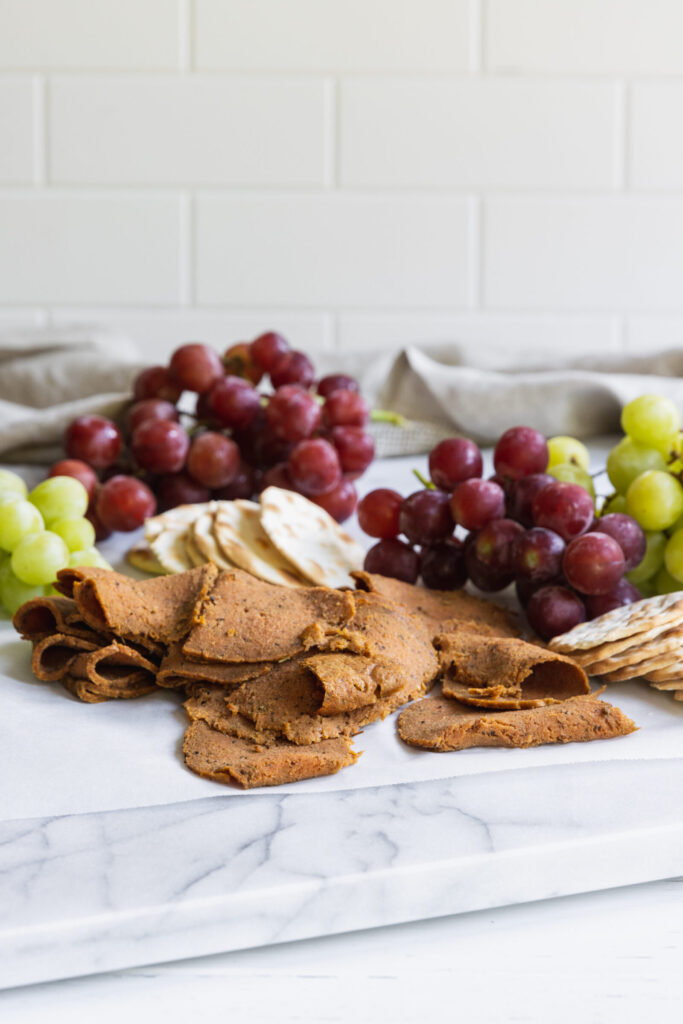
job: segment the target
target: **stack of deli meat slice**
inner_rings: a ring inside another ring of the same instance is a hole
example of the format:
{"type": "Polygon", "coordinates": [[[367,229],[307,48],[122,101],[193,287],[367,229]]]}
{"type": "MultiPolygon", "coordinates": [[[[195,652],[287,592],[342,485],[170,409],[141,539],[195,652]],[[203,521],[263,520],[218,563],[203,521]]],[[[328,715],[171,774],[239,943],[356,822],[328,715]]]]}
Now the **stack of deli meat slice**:
{"type": "MultiPolygon", "coordinates": [[[[616,708],[607,727],[591,736],[558,732],[551,716],[580,700],[582,712],[592,714],[603,703],[590,695],[586,674],[570,659],[519,639],[514,621],[502,608],[463,592],[437,592],[362,572],[352,573],[356,590],[307,586],[286,588],[261,580],[238,568],[221,570],[210,562],[179,574],[138,581],[112,571],[88,567],[61,570],[57,583],[58,596],[30,600],[14,615],[15,628],[33,644],[32,668],[39,679],[61,682],[71,694],[87,702],[140,697],[160,687],[183,692],[189,722],[183,748],[187,766],[198,775],[248,788],[279,784],[336,772],[358,760],[352,739],[366,726],[416,701],[400,716],[399,735],[409,744],[440,750],[475,745],[470,727],[467,742],[454,739],[453,714],[462,733],[463,717],[537,714],[544,725],[535,731],[536,742],[555,742],[622,734],[634,727],[616,708]],[[443,681],[441,695],[421,700],[437,680],[443,681]]],[[[522,732],[497,723],[484,745],[495,735],[505,745],[529,745],[521,717],[522,732]],[[504,742],[506,735],[517,736],[514,744],[504,742]]]]}

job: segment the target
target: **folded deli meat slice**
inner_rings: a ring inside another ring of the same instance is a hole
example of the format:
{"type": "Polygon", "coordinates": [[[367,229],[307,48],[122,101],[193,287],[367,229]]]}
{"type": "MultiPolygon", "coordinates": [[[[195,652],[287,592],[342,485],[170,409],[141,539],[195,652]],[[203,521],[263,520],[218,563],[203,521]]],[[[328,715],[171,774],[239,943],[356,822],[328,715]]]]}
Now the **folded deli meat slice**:
{"type": "Polygon", "coordinates": [[[187,658],[182,651],[182,641],[172,644],[160,664],[157,676],[157,685],[167,688],[177,688],[197,682],[205,682],[218,684],[223,687],[231,688],[243,682],[264,674],[271,670],[272,662],[244,662],[236,663],[197,661],[187,658]]]}
{"type": "Polygon", "coordinates": [[[382,662],[361,655],[342,652],[343,653],[317,654],[305,659],[302,663],[304,667],[314,674],[323,688],[323,700],[317,712],[322,715],[332,715],[369,705],[381,698],[389,696],[403,687],[407,680],[402,666],[382,662]]]}
{"type": "Polygon", "coordinates": [[[198,607],[193,628],[183,646],[183,653],[192,660],[238,662],[264,662],[290,657],[306,649],[301,637],[304,631],[313,621],[320,620],[326,625],[339,626],[349,621],[356,610],[352,593],[319,588],[285,588],[256,579],[243,570],[221,572],[215,585],[198,607]]]}
{"type": "Polygon", "coordinates": [[[211,590],[219,571],[210,563],[181,574],[138,581],[109,570],[93,568],[67,569],[59,572],[57,586],[62,592],[73,593],[80,612],[88,624],[97,630],[109,630],[122,639],[137,641],[144,646],[165,645],[184,638],[191,629],[196,608],[211,590]]]}
{"type": "Polygon", "coordinates": [[[430,623],[433,632],[446,632],[452,624],[471,629],[481,634],[514,637],[519,636],[519,630],[511,614],[503,608],[461,590],[447,591],[432,590],[387,577],[356,570],[352,575],[358,590],[364,590],[405,606],[408,610],[430,623]]]}
{"type": "Polygon", "coordinates": [[[58,681],[69,669],[74,660],[83,652],[96,651],[99,645],[81,637],[58,633],[54,633],[34,642],[31,665],[34,674],[37,678],[45,682],[58,681]]]}
{"type": "Polygon", "coordinates": [[[63,596],[46,596],[31,599],[23,604],[16,612],[12,620],[15,629],[25,640],[34,641],[51,633],[78,635],[88,638],[94,632],[83,619],[74,600],[63,596]]]}
{"type": "Polygon", "coordinates": [[[538,707],[590,692],[588,680],[584,671],[569,658],[519,639],[479,636],[467,630],[436,636],[435,643],[440,652],[442,667],[445,671],[443,682],[443,693],[466,704],[503,709],[514,709],[538,707]]]}
{"type": "Polygon", "coordinates": [[[591,695],[583,694],[553,705],[522,710],[507,711],[470,708],[448,697],[429,697],[412,705],[401,713],[398,720],[399,737],[408,744],[436,751],[452,751],[475,747],[527,747],[556,743],[583,742],[627,735],[637,728],[619,709],[591,695]]]}
{"type": "Polygon", "coordinates": [[[246,789],[263,786],[272,786],[335,773],[345,766],[355,763],[359,755],[353,751],[349,742],[344,739],[329,740],[308,746],[298,746],[282,741],[266,749],[261,749],[247,741],[215,731],[203,721],[192,722],[186,733],[183,748],[186,765],[197,774],[223,782],[233,782],[246,789]]]}
{"type": "Polygon", "coordinates": [[[79,654],[70,664],[62,681],[63,685],[82,700],[93,703],[111,699],[140,697],[155,690],[156,665],[135,650],[125,645],[115,642],[105,647],[79,654]]]}

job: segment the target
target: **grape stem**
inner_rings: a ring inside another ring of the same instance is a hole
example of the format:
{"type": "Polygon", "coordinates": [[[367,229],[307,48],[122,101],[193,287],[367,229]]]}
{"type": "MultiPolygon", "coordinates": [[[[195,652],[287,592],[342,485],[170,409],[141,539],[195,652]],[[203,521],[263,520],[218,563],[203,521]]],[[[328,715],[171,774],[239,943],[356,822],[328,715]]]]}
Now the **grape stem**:
{"type": "Polygon", "coordinates": [[[373,409],[370,414],[370,418],[371,422],[383,422],[392,424],[398,427],[405,427],[407,422],[406,418],[400,414],[389,410],[373,409]]]}
{"type": "Polygon", "coordinates": [[[426,478],[419,470],[414,468],[412,472],[423,486],[424,487],[429,490],[435,490],[436,488],[434,483],[426,478]]]}

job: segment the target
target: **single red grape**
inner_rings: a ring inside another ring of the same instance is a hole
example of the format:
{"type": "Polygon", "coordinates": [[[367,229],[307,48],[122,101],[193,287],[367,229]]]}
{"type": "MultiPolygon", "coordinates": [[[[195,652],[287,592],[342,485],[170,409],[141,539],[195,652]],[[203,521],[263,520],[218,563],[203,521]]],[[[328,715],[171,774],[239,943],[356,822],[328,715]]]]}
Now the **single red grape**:
{"type": "Polygon", "coordinates": [[[586,609],[580,597],[572,591],[562,586],[551,585],[539,588],[530,598],[526,607],[526,613],[529,624],[539,636],[546,640],[569,631],[582,622],[586,621],[586,609]]]}
{"type": "Polygon", "coordinates": [[[366,555],[363,568],[368,572],[395,578],[410,583],[415,583],[419,573],[419,556],[410,545],[396,538],[381,540],[369,549],[366,555]]]}
{"type": "Polygon", "coordinates": [[[497,473],[515,479],[531,474],[542,473],[547,469],[549,458],[549,451],[546,439],[540,432],[530,427],[519,426],[511,428],[504,433],[496,444],[493,457],[494,467],[497,473]]]}
{"type": "Polygon", "coordinates": [[[429,454],[429,471],[431,479],[436,486],[444,490],[451,491],[461,482],[467,479],[481,477],[483,468],[483,462],[481,453],[477,445],[466,438],[457,437],[446,439],[435,446],[429,454]]]}
{"type": "Polygon", "coordinates": [[[48,476],[70,476],[80,481],[85,488],[91,500],[98,485],[98,479],[93,469],[86,462],[76,459],[64,459],[53,464],[49,471],[48,476]]]}
{"type": "Polygon", "coordinates": [[[342,389],[358,392],[360,387],[357,382],[353,377],[340,373],[325,376],[319,380],[317,387],[317,393],[321,396],[325,398],[335,390],[342,389]]]}
{"type": "Polygon", "coordinates": [[[351,516],[357,505],[357,494],[356,489],[352,481],[347,479],[342,479],[338,485],[328,492],[311,497],[311,500],[322,508],[338,522],[343,522],[351,516]]]}
{"type": "Polygon", "coordinates": [[[279,358],[289,351],[289,344],[283,336],[275,332],[266,332],[252,341],[250,346],[253,359],[263,371],[269,373],[279,358]]]}
{"type": "Polygon", "coordinates": [[[125,422],[126,434],[131,435],[138,426],[143,422],[149,419],[178,421],[178,411],[172,403],[159,399],[144,399],[133,404],[126,413],[125,422]]]}
{"type": "Polygon", "coordinates": [[[224,375],[222,362],[217,352],[208,346],[200,343],[190,343],[177,348],[171,358],[169,367],[172,380],[184,390],[192,391],[198,394],[202,394],[210,389],[214,383],[224,375]]]}
{"type": "Polygon", "coordinates": [[[536,581],[521,577],[517,577],[515,581],[515,592],[520,603],[525,609],[531,597],[537,590],[550,585],[567,586],[566,579],[560,575],[550,580],[536,581]]]}
{"type": "Polygon", "coordinates": [[[463,544],[455,538],[449,538],[442,541],[437,541],[423,548],[420,557],[420,573],[424,585],[432,589],[447,590],[458,589],[464,585],[467,579],[467,574],[463,544]]]}
{"type": "Polygon", "coordinates": [[[149,472],[163,474],[177,472],[183,468],[189,448],[189,439],[181,424],[166,420],[147,420],[140,424],[133,434],[131,441],[131,451],[138,465],[149,472]]]}
{"type": "Polygon", "coordinates": [[[255,359],[249,343],[243,342],[230,346],[223,355],[223,365],[226,374],[246,379],[253,384],[258,384],[263,375],[263,369],[255,359]]]}
{"type": "Polygon", "coordinates": [[[153,398],[157,398],[175,403],[181,395],[182,388],[172,379],[169,368],[158,365],[146,368],[139,373],[134,382],[133,389],[133,397],[135,401],[153,398]]]}
{"type": "Polygon", "coordinates": [[[97,495],[96,512],[103,525],[113,531],[129,532],[142,526],[147,518],[155,514],[156,508],[156,498],[148,486],[134,477],[119,475],[112,478],[102,485],[97,495]]]}
{"type": "Polygon", "coordinates": [[[403,499],[399,514],[399,524],[400,530],[412,544],[424,544],[447,537],[453,532],[454,524],[449,504],[449,496],[444,492],[437,490],[420,490],[403,499]]]}
{"type": "Polygon", "coordinates": [[[569,541],[587,531],[594,520],[594,507],[592,498],[584,488],[577,484],[557,481],[543,488],[534,498],[532,504],[532,511],[534,523],[558,533],[565,541],[569,541]]]}
{"type": "MultiPolygon", "coordinates": [[[[222,426],[238,429],[244,429],[251,423],[258,414],[261,408],[261,397],[259,393],[248,381],[236,376],[228,376],[217,381],[208,393],[208,401],[214,417],[222,426]]],[[[201,396],[200,401],[205,397],[201,396]]]]}
{"type": "Polygon", "coordinates": [[[512,557],[512,546],[524,533],[523,527],[512,520],[504,518],[500,518],[491,521],[484,526],[477,536],[473,546],[478,561],[496,574],[513,576],[514,572],[512,557]]]}
{"type": "Polygon", "coordinates": [[[642,596],[636,586],[623,577],[611,590],[604,594],[586,596],[585,603],[589,619],[596,618],[622,606],[642,600],[642,596]]]}
{"type": "Polygon", "coordinates": [[[284,385],[297,384],[304,388],[308,388],[313,384],[315,377],[315,370],[312,362],[304,353],[296,350],[290,350],[279,357],[270,370],[271,382],[276,389],[284,385]]]}
{"type": "Polygon", "coordinates": [[[643,530],[636,520],[629,515],[620,513],[613,513],[602,516],[591,525],[590,531],[597,531],[607,534],[615,539],[622,549],[625,560],[625,572],[629,572],[641,562],[645,554],[646,546],[646,537],[643,530]]]}
{"type": "Polygon", "coordinates": [[[547,583],[557,578],[562,573],[562,561],[566,546],[564,540],[554,531],[540,527],[533,527],[515,539],[512,549],[512,569],[518,579],[538,583],[547,583]]]}
{"type": "Polygon", "coordinates": [[[94,415],[84,415],[73,420],[66,429],[64,440],[64,447],[68,457],[85,462],[95,469],[105,468],[115,462],[121,449],[121,435],[117,426],[109,419],[94,415]]]}
{"type": "Polygon", "coordinates": [[[548,485],[556,482],[554,477],[544,473],[537,473],[522,477],[514,482],[511,491],[509,506],[509,512],[511,516],[527,528],[533,526],[533,514],[532,509],[533,501],[537,494],[548,485]]]}
{"type": "Polygon", "coordinates": [[[337,451],[343,472],[360,476],[368,467],[374,458],[375,446],[373,438],[364,430],[359,427],[340,426],[333,428],[330,434],[332,442],[337,451]]]}
{"type": "Polygon", "coordinates": [[[161,476],[157,483],[156,490],[160,511],[165,511],[179,505],[209,502],[211,495],[209,489],[194,481],[185,471],[161,476]]]}
{"type": "Polygon", "coordinates": [[[262,478],[260,490],[264,490],[267,487],[272,486],[287,490],[296,490],[289,474],[287,463],[281,463],[267,469],[262,478]]]}
{"type": "Polygon", "coordinates": [[[241,460],[238,469],[230,483],[214,491],[213,497],[218,500],[250,499],[256,491],[256,472],[246,463],[241,460]]]}
{"type": "Polygon", "coordinates": [[[358,505],[358,522],[362,530],[371,537],[383,539],[395,538],[400,532],[399,514],[403,498],[398,492],[387,488],[379,488],[370,492],[361,499],[358,505]]]}
{"type": "Polygon", "coordinates": [[[341,426],[352,426],[363,427],[369,420],[369,408],[362,396],[355,391],[338,389],[329,394],[325,401],[323,412],[323,420],[328,427],[341,426]]]}
{"type": "Polygon", "coordinates": [[[336,450],[329,442],[321,438],[302,440],[294,447],[289,457],[288,464],[289,475],[296,489],[308,496],[324,494],[337,486],[341,479],[341,468],[336,450]]]}
{"type": "Polygon", "coordinates": [[[611,536],[596,531],[577,537],[569,543],[563,558],[563,571],[570,585],[583,594],[597,595],[609,592],[623,576],[625,563],[624,554],[618,542],[611,536]]]}
{"type": "Polygon", "coordinates": [[[501,590],[508,586],[513,580],[512,573],[500,571],[482,562],[477,556],[475,541],[465,545],[465,564],[468,576],[474,585],[484,592],[492,592],[501,590]]]}
{"type": "Polygon", "coordinates": [[[273,432],[280,438],[287,441],[299,441],[311,436],[321,423],[321,409],[313,395],[297,384],[280,386],[270,398],[265,411],[266,419],[273,432]]]}
{"type": "Polygon", "coordinates": [[[231,483],[239,470],[240,454],[237,444],[231,439],[218,432],[208,431],[194,438],[189,449],[186,468],[190,476],[200,484],[211,489],[223,487],[231,483]]]}
{"type": "Polygon", "coordinates": [[[450,498],[450,507],[454,521],[468,530],[478,530],[494,519],[502,518],[505,514],[505,494],[503,488],[496,483],[478,478],[470,478],[457,485],[450,498]]]}

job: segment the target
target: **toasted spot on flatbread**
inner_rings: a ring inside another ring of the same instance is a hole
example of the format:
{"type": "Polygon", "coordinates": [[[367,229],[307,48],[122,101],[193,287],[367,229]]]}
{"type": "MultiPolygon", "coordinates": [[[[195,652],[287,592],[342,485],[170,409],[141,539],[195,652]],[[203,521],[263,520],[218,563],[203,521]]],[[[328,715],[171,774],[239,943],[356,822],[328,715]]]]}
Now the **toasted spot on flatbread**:
{"type": "Polygon", "coordinates": [[[261,505],[245,500],[236,500],[218,503],[214,515],[214,536],[220,548],[234,564],[267,582],[289,587],[305,585],[306,581],[301,578],[292,564],[270,540],[261,523],[261,505]]]}

